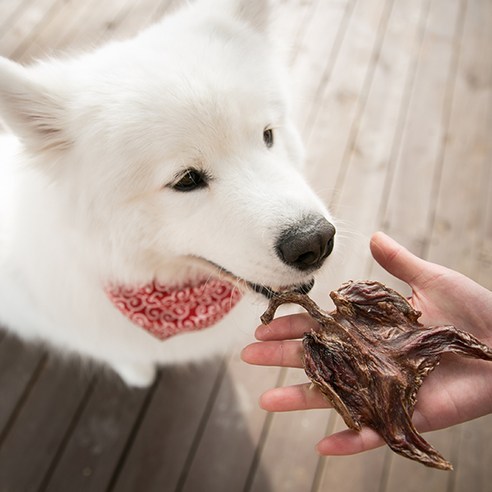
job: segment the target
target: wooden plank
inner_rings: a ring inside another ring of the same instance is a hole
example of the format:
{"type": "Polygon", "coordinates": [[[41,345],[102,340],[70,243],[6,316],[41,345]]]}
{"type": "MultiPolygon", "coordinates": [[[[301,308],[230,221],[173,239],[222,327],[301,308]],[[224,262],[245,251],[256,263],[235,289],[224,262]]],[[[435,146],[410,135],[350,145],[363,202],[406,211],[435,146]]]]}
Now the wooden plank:
{"type": "Polygon", "coordinates": [[[11,27],[1,39],[0,48],[0,54],[13,59],[17,59],[18,54],[22,53],[29,44],[33,42],[39,32],[62,4],[63,0],[41,0],[38,2],[31,2],[17,19],[15,24],[11,27]]]}
{"type": "Polygon", "coordinates": [[[296,114],[300,129],[305,133],[305,125],[313,105],[318,103],[319,86],[325,84],[325,79],[330,72],[340,44],[335,41],[343,36],[353,3],[348,0],[333,2],[319,1],[312,6],[313,13],[300,38],[298,44],[293,48],[292,59],[291,77],[295,104],[296,114]]]}
{"type": "MultiPolygon", "coordinates": [[[[389,159],[388,150],[392,149],[398,120],[400,116],[399,110],[408,84],[409,63],[415,59],[415,42],[422,15],[422,4],[403,5],[397,1],[389,4],[387,14],[390,18],[383,21],[388,25],[387,29],[381,29],[373,53],[373,61],[368,70],[364,83],[361,88],[357,112],[352,125],[335,186],[338,191],[344,189],[344,182],[348,181],[348,188],[363,192],[368,188],[373,191],[371,186],[367,186],[366,171],[364,164],[366,157],[364,150],[368,151],[371,162],[385,174],[389,159]],[[353,162],[360,166],[351,172],[353,162]],[[373,155],[378,152],[384,155],[378,158],[373,155]]],[[[338,210],[339,193],[331,199],[331,205],[334,211],[338,210]]],[[[366,200],[358,199],[359,208],[370,199],[370,195],[366,195],[366,200]]],[[[378,174],[370,173],[375,181],[384,182],[378,174]]],[[[367,222],[362,218],[361,223],[367,222]]]]}
{"type": "Polygon", "coordinates": [[[100,17],[95,17],[94,12],[100,11],[100,4],[89,9],[87,5],[91,2],[77,2],[64,4],[64,8],[59,10],[57,14],[36,39],[36,43],[22,55],[22,59],[28,59],[48,49],[51,56],[67,52],[74,52],[81,49],[81,45],[92,46],[102,43],[104,39],[115,37],[130,37],[153,21],[158,12],[162,11],[163,6],[167,6],[171,0],[164,0],[160,2],[155,0],[146,0],[128,4],[126,9],[120,2],[109,4],[112,8],[107,10],[108,15],[113,18],[102,25],[98,24],[100,28],[92,37],[87,34],[88,29],[87,24],[91,22],[100,21],[100,17]],[[83,39],[77,37],[77,32],[83,32],[83,39]],[[83,22],[84,28],[80,31],[80,26],[83,22]]]}
{"type": "MultiPolygon", "coordinates": [[[[492,167],[489,162],[492,162],[492,142],[489,138],[486,142],[485,160],[490,164],[484,168],[487,169],[482,181],[483,185],[481,193],[481,199],[483,210],[481,218],[479,240],[477,244],[477,250],[475,254],[477,261],[477,280],[488,289],[492,290],[492,167]]],[[[489,109],[485,125],[490,130],[492,127],[492,94],[489,89],[489,99],[487,105],[489,109]]],[[[488,80],[492,80],[492,75],[491,73],[488,80]]]]}
{"type": "Polygon", "coordinates": [[[454,476],[454,492],[489,492],[491,487],[492,479],[492,468],[490,465],[490,458],[492,455],[492,416],[490,415],[466,423],[462,425],[461,439],[459,443],[459,453],[456,470],[454,476]]]}
{"type": "Polygon", "coordinates": [[[0,44],[2,39],[12,25],[15,25],[17,19],[22,13],[25,10],[26,6],[32,0],[3,0],[0,4],[0,44]]]}
{"type": "MultiPolygon", "coordinates": [[[[488,166],[488,175],[484,180],[484,190],[482,193],[483,198],[482,201],[484,208],[482,224],[480,228],[482,232],[478,246],[478,250],[476,254],[477,258],[477,281],[487,288],[492,290],[492,166],[488,166]]],[[[487,127],[492,129],[492,110],[490,110],[487,127]]],[[[492,160],[492,146],[489,140],[488,162],[492,160]]],[[[492,108],[492,100],[489,104],[489,108],[492,108]]]]}
{"type": "MultiPolygon", "coordinates": [[[[291,35],[287,36],[289,24],[285,21],[277,22],[279,24],[283,24],[284,40],[291,39],[291,45],[288,64],[290,66],[294,65],[300,49],[302,45],[301,41],[305,36],[306,32],[311,24],[314,16],[317,15],[317,7],[321,4],[321,0],[301,1],[299,10],[297,12],[292,8],[290,8],[285,20],[290,20],[293,24],[293,32],[295,32],[294,36],[291,35]]],[[[277,13],[282,11],[284,9],[276,8],[275,15],[271,16],[271,22],[275,23],[277,19],[277,13]]],[[[345,2],[345,0],[340,1],[345,2]]]]}
{"type": "Polygon", "coordinates": [[[61,53],[75,53],[83,49],[90,49],[96,46],[98,28],[94,29],[92,27],[98,17],[95,15],[100,14],[100,17],[104,17],[104,12],[110,16],[114,16],[118,9],[111,1],[102,3],[97,0],[87,0],[83,2],[78,2],[73,8],[72,14],[66,18],[59,31],[53,31],[49,44],[45,49],[49,49],[55,56],[61,53]]]}
{"type": "Polygon", "coordinates": [[[462,24],[463,12],[463,3],[457,2],[450,3],[445,0],[434,0],[431,5],[428,25],[421,52],[407,120],[406,119],[403,139],[383,215],[383,227],[413,251],[422,255],[430,236],[429,221],[432,214],[431,207],[438,172],[447,115],[449,109],[448,92],[454,80],[455,45],[462,24]]]}
{"type": "MultiPolygon", "coordinates": [[[[91,5],[90,0],[83,2],[78,2],[74,0],[68,0],[59,7],[37,33],[36,38],[29,43],[22,46],[22,49],[18,49],[16,55],[17,60],[27,63],[37,58],[45,58],[49,56],[56,56],[60,54],[55,48],[57,41],[81,25],[86,25],[88,10],[91,5]]],[[[66,49],[66,45],[62,45],[60,49],[66,49]]]]}
{"type": "Polygon", "coordinates": [[[0,343],[0,391],[1,395],[0,402],[0,446],[10,429],[10,422],[14,422],[19,405],[22,405],[22,400],[26,397],[40,367],[44,356],[44,351],[37,347],[33,346],[27,346],[18,339],[8,334],[0,343]]]}
{"type": "Polygon", "coordinates": [[[257,401],[259,394],[276,384],[278,376],[277,368],[270,368],[245,366],[236,351],[232,356],[229,362],[226,375],[222,383],[202,437],[185,476],[181,490],[185,492],[193,492],[199,490],[210,490],[216,492],[242,490],[255,456],[255,450],[260,439],[266,415],[259,407],[257,401]]]}
{"type": "Polygon", "coordinates": [[[324,200],[328,201],[332,198],[333,188],[340,170],[350,134],[360,102],[360,95],[364,87],[376,53],[379,48],[379,42],[382,32],[379,28],[381,22],[385,23],[392,3],[379,0],[368,0],[356,3],[330,79],[326,82],[326,86],[321,100],[315,102],[316,110],[310,117],[308,124],[310,128],[307,138],[307,175],[324,200]],[[319,175],[323,176],[323,188],[320,187],[319,175]]]}
{"type": "MultiPolygon", "coordinates": [[[[315,410],[272,414],[266,441],[260,451],[258,466],[251,478],[251,482],[248,490],[252,492],[262,492],[266,490],[278,490],[284,492],[298,492],[311,490],[318,467],[319,457],[315,450],[315,446],[322,437],[326,429],[330,430],[330,422],[333,422],[332,412],[322,409],[315,410]]],[[[300,370],[288,370],[289,377],[281,382],[282,386],[299,382],[306,382],[305,374],[300,370]]]]}
{"type": "Polygon", "coordinates": [[[77,364],[70,364],[59,361],[54,357],[50,357],[18,414],[13,426],[0,447],[0,482],[4,490],[36,490],[42,485],[45,475],[54,461],[78,410],[89,385],[89,378],[77,364]]]}
{"type": "MultiPolygon", "coordinates": [[[[315,70],[315,74],[310,73],[312,69],[306,72],[306,79],[310,81],[311,88],[303,90],[304,97],[309,96],[306,100],[306,106],[300,115],[300,127],[303,137],[307,141],[312,129],[312,124],[316,117],[318,111],[318,107],[323,98],[327,86],[331,78],[333,69],[335,65],[345,38],[350,20],[357,0],[348,0],[343,6],[343,12],[341,17],[335,14],[335,21],[339,20],[338,25],[326,25],[323,21],[320,32],[315,28],[313,34],[308,33],[310,39],[316,40],[313,44],[311,60],[306,60],[311,66],[315,70]],[[326,38],[327,44],[319,41],[326,38]]],[[[320,14],[325,14],[327,19],[331,18],[332,13],[324,12],[320,12],[320,14]]],[[[325,20],[325,17],[316,15],[315,19],[325,20]]],[[[326,9],[327,2],[322,2],[319,8],[324,5],[326,9]]],[[[297,59],[295,64],[299,65],[302,62],[297,59]]]]}
{"type": "MultiPolygon", "coordinates": [[[[337,190],[337,197],[333,200],[335,207],[334,211],[336,218],[341,222],[338,226],[338,247],[332,260],[336,263],[336,267],[326,273],[326,279],[322,284],[329,284],[331,290],[348,279],[365,277],[370,256],[368,244],[370,234],[378,227],[380,209],[385,199],[385,184],[393,163],[395,153],[401,138],[401,121],[407,110],[413,79],[413,71],[418,57],[427,15],[429,0],[423,0],[416,2],[396,1],[393,7],[379,57],[374,68],[374,76],[355,132],[343,163],[345,177],[341,189],[337,190]]],[[[316,293],[316,300],[321,303],[326,302],[326,293],[316,293]]],[[[327,178],[320,174],[316,181],[320,182],[327,178]]]]}
{"type": "Polygon", "coordinates": [[[153,21],[154,21],[156,16],[162,15],[163,8],[168,9],[171,3],[171,0],[167,0],[163,2],[154,0],[142,0],[134,4],[134,8],[122,19],[118,27],[119,32],[124,33],[124,36],[131,36],[137,34],[142,29],[147,26],[153,21]]]}
{"type": "Polygon", "coordinates": [[[113,375],[105,377],[100,376],[81,414],[74,431],[67,440],[59,460],[53,467],[52,473],[45,478],[45,490],[49,492],[106,491],[118,462],[123,452],[150,390],[134,389],[128,388],[113,375]]]}
{"type": "Polygon", "coordinates": [[[22,6],[18,0],[3,0],[0,4],[0,17],[1,21],[0,24],[0,28],[9,23],[7,21],[11,21],[13,16],[17,15],[16,14],[22,6]]]}
{"type": "Polygon", "coordinates": [[[125,0],[102,2],[95,0],[89,0],[88,7],[84,11],[85,23],[76,22],[72,24],[72,28],[52,44],[52,49],[57,51],[61,49],[73,51],[78,51],[84,49],[92,49],[101,44],[110,37],[116,38],[124,36],[118,31],[118,27],[121,22],[131,11],[136,4],[130,0],[125,0]]]}
{"type": "Polygon", "coordinates": [[[427,257],[432,261],[446,265],[472,277],[479,274],[476,268],[476,255],[469,252],[478,250],[482,232],[479,227],[486,204],[481,200],[490,167],[490,136],[492,127],[487,125],[489,108],[488,104],[492,99],[492,57],[483,57],[482,48],[492,43],[492,35],[484,19],[492,19],[492,5],[488,2],[472,0],[468,5],[460,56],[451,104],[450,123],[445,138],[439,186],[432,226],[432,234],[427,257]]]}
{"type": "Polygon", "coordinates": [[[310,23],[315,4],[321,0],[276,0],[271,2],[270,27],[270,31],[279,52],[278,55],[289,65],[293,64],[297,48],[298,50],[300,40],[303,36],[306,28],[310,23]]]}
{"type": "Polygon", "coordinates": [[[53,15],[38,33],[34,42],[29,43],[23,50],[19,50],[16,57],[19,61],[27,62],[35,58],[50,56],[56,56],[79,51],[82,47],[89,48],[101,43],[105,39],[109,37],[125,37],[133,35],[162,15],[163,11],[168,8],[172,0],[146,0],[141,2],[125,5],[120,2],[105,2],[104,9],[100,3],[95,4],[96,0],[83,2],[77,2],[73,0],[67,0],[53,15]]]}
{"type": "Polygon", "coordinates": [[[59,5],[40,27],[37,32],[35,38],[31,39],[29,43],[22,43],[15,51],[13,55],[18,62],[27,63],[36,58],[43,58],[54,55],[52,48],[54,40],[66,29],[70,27],[72,19],[77,18],[78,22],[84,22],[84,19],[80,16],[84,2],[78,2],[75,0],[67,0],[59,5]]]}
{"type": "Polygon", "coordinates": [[[159,491],[159,492],[174,491],[179,482],[190,452],[194,444],[197,433],[201,428],[202,418],[206,413],[212,391],[223,374],[223,364],[221,360],[215,360],[210,363],[185,367],[163,368],[161,378],[143,420],[140,425],[128,450],[128,454],[122,458],[109,489],[117,492],[141,490],[148,492],[159,491]]]}
{"type": "MultiPolygon", "coordinates": [[[[315,488],[313,488],[313,492],[317,491],[321,492],[330,490],[337,491],[364,492],[379,492],[381,489],[381,480],[384,472],[386,449],[384,447],[359,455],[336,457],[330,457],[326,459],[315,488]]],[[[347,428],[341,417],[337,416],[333,431],[339,431],[347,428]]]]}
{"type": "MultiPolygon", "coordinates": [[[[102,36],[99,38],[98,43],[103,43],[108,40],[117,39],[124,39],[136,33],[144,24],[141,22],[149,22],[150,20],[156,12],[154,8],[150,11],[151,4],[149,4],[147,10],[141,10],[140,5],[141,2],[130,2],[125,8],[121,8],[119,12],[115,10],[117,13],[112,21],[106,24],[106,29],[102,32],[102,36]]],[[[169,10],[176,5],[176,0],[173,0],[171,3],[167,2],[169,10]]],[[[178,1],[177,6],[182,5],[182,1],[178,1]]],[[[152,0],[146,0],[152,2],[152,0]]]]}
{"type": "MultiPolygon", "coordinates": [[[[380,228],[392,235],[414,253],[421,256],[426,252],[431,233],[430,226],[432,215],[433,193],[435,181],[439,179],[439,170],[444,138],[446,117],[449,107],[446,89],[453,86],[455,73],[453,65],[453,58],[455,39],[455,31],[460,29],[460,3],[453,4],[453,9],[449,10],[449,5],[443,0],[433,0],[420,52],[408,105],[408,111],[404,113],[405,119],[402,125],[402,138],[397,147],[383,193],[384,197],[380,212],[380,228]]],[[[408,286],[390,275],[374,262],[369,261],[367,277],[377,279],[398,290],[403,294],[410,294],[408,286]]]]}
{"type": "Polygon", "coordinates": [[[182,4],[182,0],[161,0],[157,10],[153,14],[152,22],[156,22],[160,21],[162,17],[176,10],[182,4]]]}

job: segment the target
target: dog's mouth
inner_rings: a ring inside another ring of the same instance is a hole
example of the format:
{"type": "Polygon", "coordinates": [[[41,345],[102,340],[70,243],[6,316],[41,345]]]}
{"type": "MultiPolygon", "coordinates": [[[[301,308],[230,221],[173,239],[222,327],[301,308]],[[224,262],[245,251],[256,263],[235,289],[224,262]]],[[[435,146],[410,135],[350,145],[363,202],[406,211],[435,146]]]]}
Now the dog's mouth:
{"type": "Polygon", "coordinates": [[[261,284],[255,283],[240,277],[217,264],[203,258],[197,258],[212,267],[215,271],[214,273],[221,279],[223,279],[237,286],[237,288],[242,290],[241,287],[244,287],[248,290],[261,295],[268,299],[270,299],[279,293],[291,292],[305,294],[309,293],[315,284],[315,279],[311,278],[305,283],[288,285],[277,288],[261,284]]]}
{"type": "Polygon", "coordinates": [[[296,293],[305,294],[309,293],[313,287],[315,282],[314,277],[311,280],[303,284],[285,287],[275,290],[269,287],[263,285],[246,282],[247,287],[255,292],[260,294],[269,299],[282,292],[292,292],[296,293]]]}

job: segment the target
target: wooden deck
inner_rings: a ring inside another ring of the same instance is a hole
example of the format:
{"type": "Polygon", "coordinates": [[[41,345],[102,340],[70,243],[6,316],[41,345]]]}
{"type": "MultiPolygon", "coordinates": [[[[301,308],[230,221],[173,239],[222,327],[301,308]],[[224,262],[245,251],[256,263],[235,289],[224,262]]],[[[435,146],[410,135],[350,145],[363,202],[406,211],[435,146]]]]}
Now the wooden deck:
{"type": "MultiPolygon", "coordinates": [[[[374,265],[368,254],[369,233],[383,228],[420,255],[459,270],[492,289],[492,2],[488,0],[275,0],[274,9],[279,35],[292,42],[291,66],[298,102],[298,117],[308,149],[308,175],[313,184],[341,221],[339,252],[323,284],[326,292],[349,278],[376,278],[401,287],[374,265]]],[[[268,387],[306,380],[301,371],[250,367],[240,361],[237,352],[199,367],[164,369],[155,385],[147,391],[128,390],[112,374],[103,374],[76,361],[63,361],[38,347],[27,346],[0,331],[0,492],[74,491],[301,492],[411,491],[440,492],[490,492],[492,485],[492,416],[426,436],[456,466],[453,473],[432,470],[398,457],[384,448],[354,457],[319,459],[313,447],[323,434],[343,425],[330,410],[270,415],[257,408],[257,396],[268,387]]],[[[37,57],[96,45],[110,37],[128,36],[156,19],[179,2],[170,0],[0,0],[0,54],[26,63],[37,57]]]]}

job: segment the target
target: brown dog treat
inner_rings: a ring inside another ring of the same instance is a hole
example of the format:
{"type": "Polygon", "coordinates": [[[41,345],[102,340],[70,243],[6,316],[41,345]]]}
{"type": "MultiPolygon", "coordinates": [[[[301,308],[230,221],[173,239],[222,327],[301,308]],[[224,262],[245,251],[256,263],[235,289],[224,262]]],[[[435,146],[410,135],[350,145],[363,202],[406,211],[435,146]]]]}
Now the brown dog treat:
{"type": "Polygon", "coordinates": [[[347,282],[330,295],[337,309],[331,313],[323,312],[307,295],[291,292],[277,294],[271,299],[267,310],[260,320],[265,324],[271,322],[278,307],[285,303],[295,303],[303,307],[320,325],[319,329],[305,334],[303,340],[305,372],[342,417],[349,428],[359,431],[364,424],[378,432],[394,452],[429,466],[449,471],[453,467],[418,433],[411,421],[416,401],[417,392],[426,376],[437,366],[443,353],[452,352],[469,357],[492,360],[492,350],[471,335],[450,326],[425,327],[417,321],[421,313],[413,309],[406,299],[398,293],[378,282],[347,282]]]}

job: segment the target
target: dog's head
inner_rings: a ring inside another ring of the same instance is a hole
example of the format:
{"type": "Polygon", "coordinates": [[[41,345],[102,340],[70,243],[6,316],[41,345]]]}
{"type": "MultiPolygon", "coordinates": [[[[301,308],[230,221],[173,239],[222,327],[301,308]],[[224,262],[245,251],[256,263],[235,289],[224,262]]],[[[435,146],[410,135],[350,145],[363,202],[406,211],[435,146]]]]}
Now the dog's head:
{"type": "Polygon", "coordinates": [[[34,164],[54,182],[52,192],[72,229],[77,229],[82,256],[108,278],[123,282],[146,282],[156,277],[164,281],[181,281],[198,272],[220,272],[265,293],[270,289],[312,285],[313,275],[332,251],[335,231],[327,211],[300,174],[304,152],[292,121],[286,87],[286,76],[267,33],[268,2],[264,0],[202,0],[175,13],[130,40],[115,42],[77,58],[40,63],[28,68],[0,59],[0,116],[21,139],[34,164]]]}

